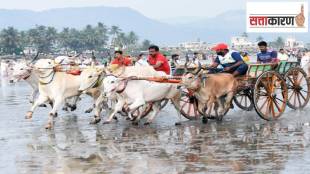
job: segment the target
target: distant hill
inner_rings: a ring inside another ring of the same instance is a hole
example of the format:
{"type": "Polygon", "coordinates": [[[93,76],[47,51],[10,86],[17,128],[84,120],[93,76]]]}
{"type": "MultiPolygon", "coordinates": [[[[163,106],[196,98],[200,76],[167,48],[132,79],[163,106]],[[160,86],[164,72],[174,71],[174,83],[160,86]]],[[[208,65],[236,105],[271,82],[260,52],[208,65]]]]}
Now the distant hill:
{"type": "MultiPolygon", "coordinates": [[[[26,10],[10,10],[0,9],[0,29],[9,26],[13,26],[19,29],[28,29],[36,25],[42,25],[53,26],[59,29],[66,27],[82,28],[88,24],[96,25],[99,21],[109,26],[116,25],[125,31],[135,31],[140,37],[140,39],[149,39],[156,43],[163,45],[174,44],[186,41],[199,39],[209,42],[215,42],[224,41],[229,42],[231,36],[238,35],[245,31],[245,11],[241,10],[229,11],[226,12],[211,18],[202,18],[184,17],[171,19],[167,19],[160,21],[148,18],[136,11],[129,8],[119,7],[107,7],[102,6],[98,7],[66,8],[48,10],[37,12],[26,10]]],[[[310,42],[310,33],[303,33],[301,34],[286,34],[283,36],[293,35],[300,39],[310,42]]],[[[283,34],[254,34],[250,33],[250,37],[254,38],[260,35],[267,39],[274,38],[283,34]]]]}

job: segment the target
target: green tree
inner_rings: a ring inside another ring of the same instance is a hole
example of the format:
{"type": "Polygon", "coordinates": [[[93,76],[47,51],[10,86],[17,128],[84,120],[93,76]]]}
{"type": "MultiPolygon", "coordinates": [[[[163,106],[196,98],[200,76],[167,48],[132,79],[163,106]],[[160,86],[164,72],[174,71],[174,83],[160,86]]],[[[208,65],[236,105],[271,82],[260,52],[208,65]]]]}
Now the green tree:
{"type": "Polygon", "coordinates": [[[265,39],[261,36],[258,36],[256,39],[257,42],[263,41],[265,39]]]}
{"type": "Polygon", "coordinates": [[[18,30],[12,27],[8,27],[8,28],[2,30],[0,34],[0,44],[2,48],[3,53],[7,54],[11,54],[16,53],[14,54],[19,54],[21,50],[20,43],[20,38],[18,30]]]}
{"type": "Polygon", "coordinates": [[[145,39],[142,43],[142,45],[141,49],[143,50],[147,50],[151,44],[151,41],[146,39],[146,41],[145,39]]]}
{"type": "Polygon", "coordinates": [[[275,46],[278,48],[283,48],[285,43],[283,38],[282,37],[278,37],[275,42],[275,46]]]}
{"type": "Polygon", "coordinates": [[[29,39],[31,45],[37,48],[38,52],[44,53],[48,53],[52,52],[52,50],[57,38],[57,31],[56,29],[52,27],[40,26],[36,26],[36,27],[31,29],[28,31],[29,39]]]}

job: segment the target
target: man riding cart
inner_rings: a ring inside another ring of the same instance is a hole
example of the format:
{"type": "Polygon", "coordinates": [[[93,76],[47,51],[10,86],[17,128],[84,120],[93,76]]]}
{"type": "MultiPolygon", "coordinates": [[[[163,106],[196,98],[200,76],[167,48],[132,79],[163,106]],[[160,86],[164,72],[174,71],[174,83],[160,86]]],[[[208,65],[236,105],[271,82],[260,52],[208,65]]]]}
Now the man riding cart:
{"type": "Polygon", "coordinates": [[[211,49],[215,51],[216,51],[217,56],[215,60],[212,65],[209,66],[210,70],[210,73],[225,72],[233,74],[235,76],[243,75],[246,74],[248,67],[248,66],[243,60],[242,56],[238,52],[234,51],[228,49],[228,45],[224,43],[220,43],[211,49]],[[224,69],[217,68],[220,64],[223,68],[224,69]]]}

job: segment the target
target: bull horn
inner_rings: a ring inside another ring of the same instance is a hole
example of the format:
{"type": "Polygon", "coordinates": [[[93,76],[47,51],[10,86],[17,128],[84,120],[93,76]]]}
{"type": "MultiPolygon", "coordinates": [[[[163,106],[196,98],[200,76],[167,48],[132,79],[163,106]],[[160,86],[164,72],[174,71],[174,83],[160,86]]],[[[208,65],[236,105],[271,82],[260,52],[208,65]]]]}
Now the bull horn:
{"type": "Polygon", "coordinates": [[[187,62],[188,64],[187,60],[184,65],[185,74],[188,73],[187,62]]]}
{"type": "Polygon", "coordinates": [[[93,51],[92,52],[92,59],[96,59],[96,58],[93,51]]]}
{"type": "Polygon", "coordinates": [[[40,53],[41,52],[37,52],[36,56],[34,57],[30,63],[31,64],[37,59],[40,53]]]}
{"type": "Polygon", "coordinates": [[[196,75],[201,71],[202,67],[201,63],[198,61],[198,69],[197,67],[196,71],[193,72],[194,75],[196,75]]]}

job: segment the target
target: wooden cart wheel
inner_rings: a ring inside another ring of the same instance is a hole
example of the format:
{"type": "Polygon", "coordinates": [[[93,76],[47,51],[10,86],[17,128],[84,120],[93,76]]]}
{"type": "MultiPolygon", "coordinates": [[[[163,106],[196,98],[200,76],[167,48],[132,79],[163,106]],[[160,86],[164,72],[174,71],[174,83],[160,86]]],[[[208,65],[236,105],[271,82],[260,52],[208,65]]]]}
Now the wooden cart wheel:
{"type": "Polygon", "coordinates": [[[250,111],[253,110],[254,106],[252,98],[253,98],[252,90],[250,89],[244,89],[246,90],[241,90],[237,92],[238,93],[234,96],[233,100],[236,105],[241,109],[246,111],[250,111]]]}
{"type": "Polygon", "coordinates": [[[189,91],[187,89],[183,89],[182,91],[180,103],[180,109],[179,109],[181,114],[186,118],[190,120],[195,120],[200,118],[200,113],[198,111],[198,101],[194,95],[189,91]]]}
{"type": "Polygon", "coordinates": [[[310,82],[306,74],[303,69],[296,67],[298,68],[292,68],[285,74],[285,78],[288,89],[288,100],[287,105],[291,108],[296,110],[297,109],[301,109],[305,107],[309,101],[310,97],[310,82]]]}
{"type": "Polygon", "coordinates": [[[257,81],[256,81],[253,93],[254,93],[253,97],[253,101],[255,109],[258,114],[261,118],[269,121],[270,120],[274,120],[279,118],[285,110],[287,104],[288,92],[287,86],[284,79],[282,77],[279,73],[272,71],[266,71],[258,77],[257,81]]]}

